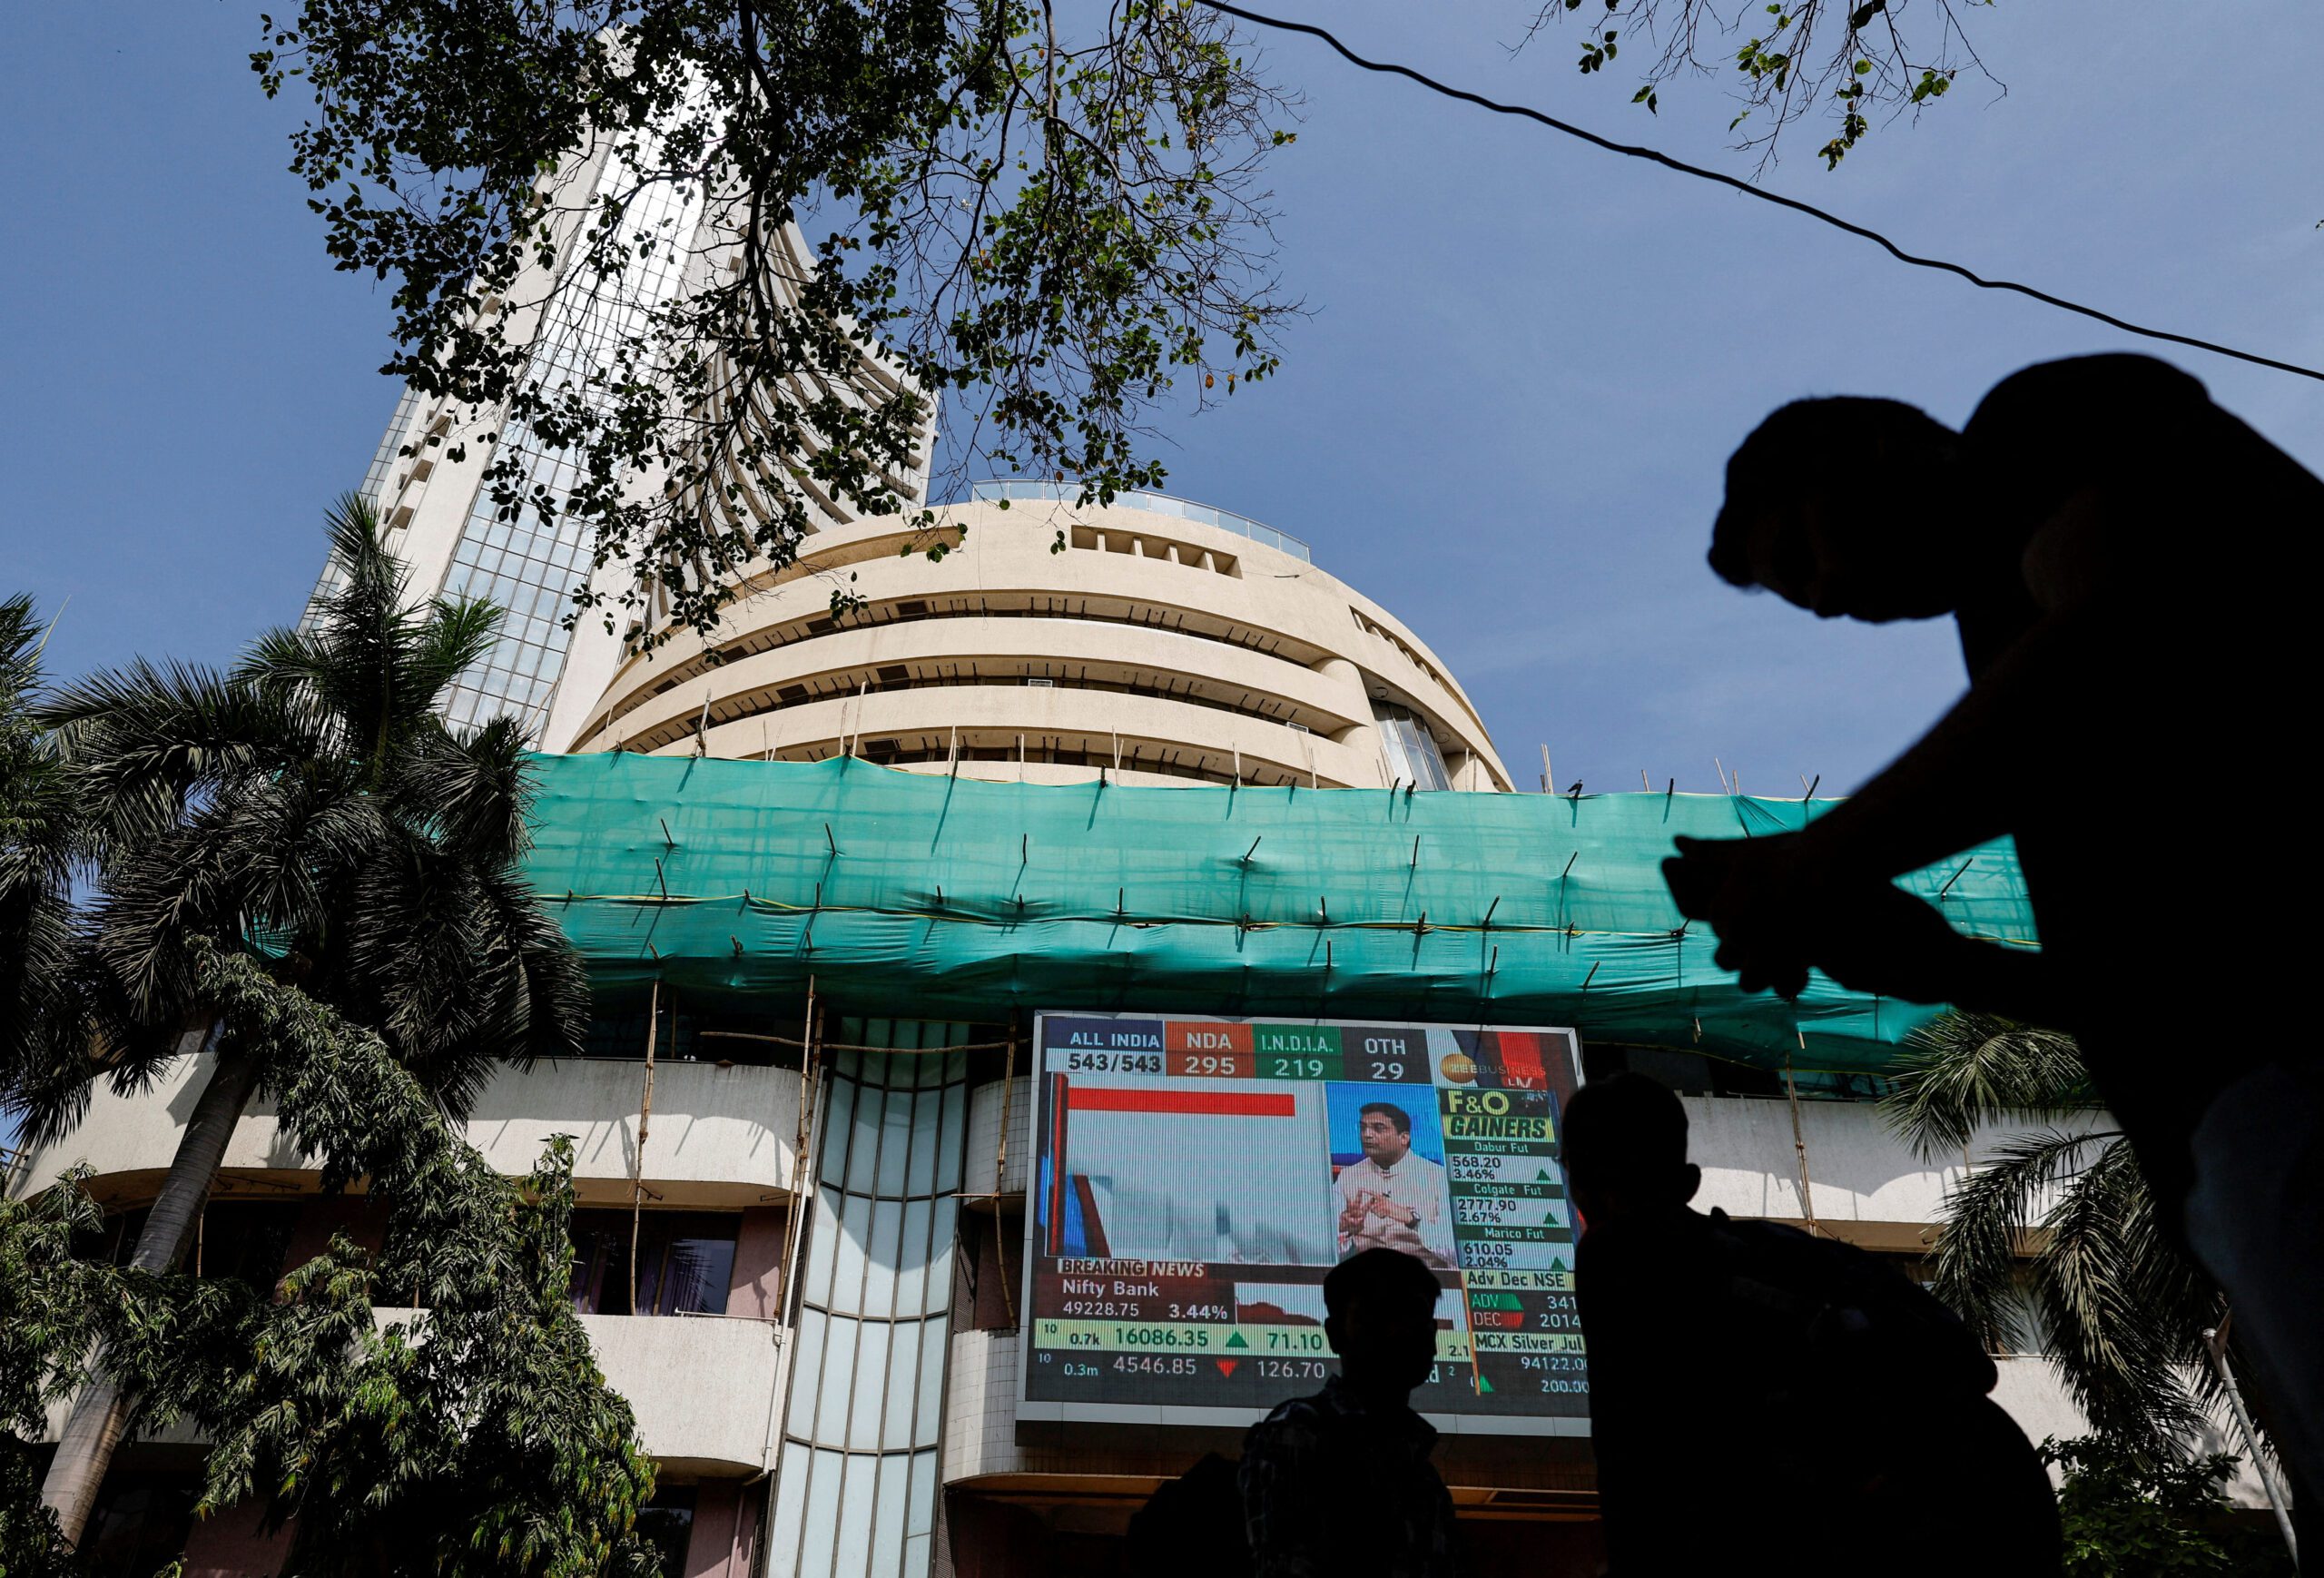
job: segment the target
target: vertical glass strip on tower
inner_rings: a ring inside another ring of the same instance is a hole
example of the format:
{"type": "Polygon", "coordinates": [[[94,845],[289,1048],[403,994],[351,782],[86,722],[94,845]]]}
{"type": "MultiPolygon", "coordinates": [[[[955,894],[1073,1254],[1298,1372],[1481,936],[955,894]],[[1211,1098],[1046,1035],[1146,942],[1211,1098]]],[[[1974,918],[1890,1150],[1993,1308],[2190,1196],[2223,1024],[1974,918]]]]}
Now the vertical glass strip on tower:
{"type": "Polygon", "coordinates": [[[424,401],[418,390],[406,384],[380,444],[364,477],[360,491],[383,516],[390,501],[388,484],[410,429],[424,401]]]}
{"type": "Polygon", "coordinates": [[[937,1458],[949,1332],[957,1190],[961,1187],[967,1109],[966,1025],[929,1021],[842,1021],[842,1040],[922,1050],[840,1052],[833,1057],[818,1136],[817,1188],[799,1282],[792,1379],[769,1536],[769,1573],[776,1578],[924,1578],[930,1570],[939,1485],[937,1458]]]}
{"type": "MultiPolygon", "coordinates": [[[[384,520],[390,499],[389,485],[401,449],[424,402],[419,393],[408,384],[403,389],[380,442],[364,477],[359,491],[384,520]]],[[[300,621],[300,629],[311,629],[320,614],[322,600],[338,591],[345,582],[343,565],[335,556],[329,557],[300,621]]]]}
{"type": "MultiPolygon", "coordinates": [[[[444,595],[487,599],[504,611],[495,646],[450,686],[447,712],[454,725],[476,725],[501,713],[513,714],[537,735],[564,665],[570,636],[561,621],[590,570],[589,528],[559,511],[546,518],[530,500],[539,492],[561,502],[582,475],[574,453],[540,440],[527,422],[512,419],[502,427],[495,456],[517,461],[525,502],[511,519],[501,519],[490,488],[480,483],[443,583],[444,595]]],[[[637,179],[623,162],[610,157],[596,194],[627,196],[617,242],[627,256],[620,271],[604,281],[571,276],[546,311],[527,377],[553,391],[567,386],[596,400],[591,380],[610,370],[617,345],[643,332],[651,315],[678,291],[704,202],[701,188],[656,180],[634,192],[637,179]],[[647,238],[655,244],[642,255],[637,247],[647,238]]]]}

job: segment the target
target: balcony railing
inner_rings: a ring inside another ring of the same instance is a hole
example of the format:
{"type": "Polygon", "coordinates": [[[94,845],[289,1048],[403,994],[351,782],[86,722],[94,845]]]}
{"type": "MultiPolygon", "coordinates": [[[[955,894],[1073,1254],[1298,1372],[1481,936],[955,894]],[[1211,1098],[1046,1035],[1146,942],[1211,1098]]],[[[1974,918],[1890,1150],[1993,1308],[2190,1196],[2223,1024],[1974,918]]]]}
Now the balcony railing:
{"type": "MultiPolygon", "coordinates": [[[[1115,508],[1132,508],[1190,521],[1230,533],[1312,564],[1311,551],[1305,542],[1239,514],[1154,492],[1128,491],[1116,494],[1110,504],[1115,508]]],[[[1078,487],[1017,478],[984,480],[971,485],[970,498],[982,502],[1010,500],[1074,503],[1079,499],[1078,487]]]]}

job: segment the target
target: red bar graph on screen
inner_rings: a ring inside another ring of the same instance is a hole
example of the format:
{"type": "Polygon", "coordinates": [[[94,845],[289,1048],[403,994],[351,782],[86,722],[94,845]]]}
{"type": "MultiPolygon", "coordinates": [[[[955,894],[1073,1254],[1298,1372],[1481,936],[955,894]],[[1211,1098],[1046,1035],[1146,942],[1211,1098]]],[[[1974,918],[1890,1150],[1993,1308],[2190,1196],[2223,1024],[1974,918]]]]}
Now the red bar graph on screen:
{"type": "Polygon", "coordinates": [[[1067,1100],[1073,1110],[1158,1114],[1290,1118],[1296,1116],[1296,1097],[1290,1092],[1228,1091],[1093,1088],[1081,1085],[1071,1090],[1067,1100]]]}
{"type": "Polygon", "coordinates": [[[1043,1180],[1047,1194],[1047,1227],[1048,1254],[1064,1254],[1067,1139],[1067,1113],[1069,1103],[1068,1080],[1064,1074],[1051,1074],[1049,1078],[1048,1110],[1050,1119],[1049,1140],[1048,1175],[1043,1180]]]}

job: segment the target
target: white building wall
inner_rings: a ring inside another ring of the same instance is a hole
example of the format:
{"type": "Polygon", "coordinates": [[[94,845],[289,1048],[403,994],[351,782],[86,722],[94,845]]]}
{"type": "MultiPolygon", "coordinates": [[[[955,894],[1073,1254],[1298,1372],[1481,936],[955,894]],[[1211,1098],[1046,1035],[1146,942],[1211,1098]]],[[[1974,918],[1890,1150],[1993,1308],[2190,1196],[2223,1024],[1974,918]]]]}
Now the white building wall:
{"type": "MultiPolygon", "coordinates": [[[[785,1069],[665,1061],[658,1065],[644,1176],[646,1182],[687,1206],[748,1207],[792,1187],[798,1125],[800,1075],[785,1069]]],[[[545,1060],[528,1071],[505,1070],[486,1087],[465,1129],[494,1169],[515,1176],[529,1172],[555,1132],[575,1135],[576,1194],[586,1202],[627,1198],[635,1162],[644,1065],[641,1060],[545,1060]]],[[[11,1181],[16,1190],[41,1187],[77,1162],[86,1161],[94,1172],[91,1189],[105,1204],[150,1198],[173,1155],[212,1064],[206,1056],[179,1060],[143,1094],[119,1096],[99,1087],[85,1121],[61,1139],[30,1149],[11,1181]]],[[[222,1160],[229,1190],[241,1179],[265,1180],[304,1193],[314,1188],[313,1166],[281,1135],[271,1104],[257,1101],[238,1124],[222,1160]]]]}

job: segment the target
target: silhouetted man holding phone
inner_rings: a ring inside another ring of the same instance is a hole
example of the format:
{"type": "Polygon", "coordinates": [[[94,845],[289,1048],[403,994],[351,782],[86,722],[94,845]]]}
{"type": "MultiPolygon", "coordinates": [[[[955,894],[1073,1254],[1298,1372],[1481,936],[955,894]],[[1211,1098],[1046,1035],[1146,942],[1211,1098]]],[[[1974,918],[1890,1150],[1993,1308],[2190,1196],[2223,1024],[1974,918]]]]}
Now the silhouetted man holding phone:
{"type": "Polygon", "coordinates": [[[1709,922],[1743,987],[1797,994],[1812,967],[1856,990],[1988,1011],[2072,1031],[2153,1187],[2162,1215],[2224,1287],[2282,1447],[2309,1484],[2324,1480],[2324,1081],[2306,1034],[2270,1011],[2270,997],[2307,979],[2290,939],[2304,909],[2307,854],[2283,840],[2265,766],[2296,734],[2286,692],[2305,692],[2314,597],[2299,565],[2324,527],[2324,483],[2210,399],[2201,382],[2153,359],[2115,354],[2036,365],[1998,385],[1958,434],[1899,402],[1855,399],[1805,400],[1774,413],[1731,458],[1710,562],[1733,585],[1765,587],[1822,617],[1955,619],[1973,683],[1966,695],[1897,761],[1800,833],[1739,841],[1684,841],[1665,871],[1683,912],[1709,922]],[[2004,834],[2014,836],[2041,932],[2039,952],[1969,940],[1891,880],[2004,834]],[[2194,1042],[2171,1032],[2174,994],[2225,991],[2252,1001],[2251,1032],[2194,1042]]]}

